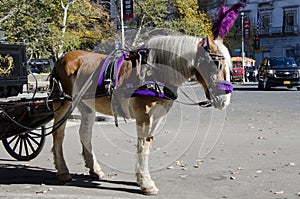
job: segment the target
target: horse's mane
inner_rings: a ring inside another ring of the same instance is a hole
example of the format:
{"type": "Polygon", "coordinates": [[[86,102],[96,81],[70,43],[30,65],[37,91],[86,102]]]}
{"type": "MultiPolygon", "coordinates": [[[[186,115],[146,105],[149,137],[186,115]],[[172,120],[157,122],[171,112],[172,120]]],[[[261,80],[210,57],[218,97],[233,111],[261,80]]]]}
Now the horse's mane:
{"type": "Polygon", "coordinates": [[[161,77],[164,81],[173,81],[169,83],[175,84],[179,84],[186,80],[186,78],[191,77],[191,67],[195,64],[196,56],[197,51],[199,42],[203,39],[202,37],[182,36],[158,36],[150,39],[147,43],[147,47],[150,51],[147,60],[147,62],[154,65],[159,70],[158,72],[161,77]]]}
{"type": "MultiPolygon", "coordinates": [[[[197,37],[182,35],[184,36],[160,36],[154,37],[147,42],[147,46],[150,50],[147,61],[152,64],[162,72],[167,74],[164,74],[164,80],[170,80],[178,79],[178,83],[186,80],[183,78],[187,78],[191,76],[191,68],[195,65],[197,52],[199,49],[198,43],[204,39],[204,37],[197,37]],[[171,67],[167,70],[172,70],[177,72],[172,74],[168,74],[171,72],[165,72],[165,68],[171,67]]],[[[228,68],[227,74],[229,74],[231,67],[232,67],[231,58],[227,48],[223,44],[220,40],[215,40],[216,45],[218,46],[219,50],[225,57],[228,68]]],[[[205,51],[203,49],[203,57],[205,51]]]]}
{"type": "MultiPolygon", "coordinates": [[[[160,65],[161,64],[167,64],[168,66],[175,67],[175,68],[180,67],[180,63],[177,64],[172,66],[167,63],[172,59],[181,57],[180,58],[184,59],[189,62],[194,61],[196,53],[197,53],[198,47],[199,42],[203,39],[203,37],[181,36],[158,36],[149,40],[147,44],[149,49],[151,49],[148,59],[151,63],[157,63],[158,60],[160,65]],[[160,54],[161,56],[162,59],[157,60],[157,59],[160,54]]],[[[189,64],[193,64],[195,63],[191,63],[189,64]]]]}

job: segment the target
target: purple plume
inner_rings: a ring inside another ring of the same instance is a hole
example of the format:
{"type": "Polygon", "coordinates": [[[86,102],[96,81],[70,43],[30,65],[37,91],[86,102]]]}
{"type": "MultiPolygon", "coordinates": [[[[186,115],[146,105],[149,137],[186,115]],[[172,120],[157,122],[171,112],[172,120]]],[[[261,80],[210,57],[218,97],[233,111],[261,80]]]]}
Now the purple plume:
{"type": "Polygon", "coordinates": [[[238,4],[235,4],[231,7],[229,9],[223,5],[222,6],[217,13],[213,25],[212,29],[214,37],[215,38],[219,38],[223,39],[229,31],[233,25],[239,13],[240,9],[240,8],[245,7],[245,5],[241,3],[236,3],[238,4]]]}

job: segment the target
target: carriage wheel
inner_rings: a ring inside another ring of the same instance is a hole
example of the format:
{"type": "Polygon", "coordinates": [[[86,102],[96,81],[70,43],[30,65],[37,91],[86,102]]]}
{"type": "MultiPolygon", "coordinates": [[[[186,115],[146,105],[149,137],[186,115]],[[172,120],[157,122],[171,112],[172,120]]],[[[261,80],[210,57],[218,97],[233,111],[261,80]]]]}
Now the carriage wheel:
{"type": "Polygon", "coordinates": [[[44,126],[40,127],[43,129],[39,130],[35,130],[31,132],[25,133],[21,133],[17,135],[9,137],[9,138],[2,139],[3,144],[8,153],[13,157],[18,160],[23,161],[28,161],[35,158],[41,151],[43,147],[45,140],[45,128],[44,126]]]}

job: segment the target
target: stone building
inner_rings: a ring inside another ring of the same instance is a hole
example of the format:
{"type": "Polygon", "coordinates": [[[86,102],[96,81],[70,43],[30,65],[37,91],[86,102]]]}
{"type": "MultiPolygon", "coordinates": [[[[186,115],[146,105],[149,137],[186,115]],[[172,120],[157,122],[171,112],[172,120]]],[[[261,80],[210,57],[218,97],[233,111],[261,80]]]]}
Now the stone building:
{"type": "MultiPolygon", "coordinates": [[[[252,37],[253,45],[245,47],[246,56],[253,57],[258,65],[263,57],[284,56],[295,57],[300,64],[300,0],[245,0],[246,6],[243,10],[245,20],[250,20],[251,24],[252,37]],[[255,50],[255,46],[254,37],[258,33],[259,43],[259,48],[255,50]]],[[[238,0],[226,0],[226,6],[228,7],[238,2],[238,0]]]]}

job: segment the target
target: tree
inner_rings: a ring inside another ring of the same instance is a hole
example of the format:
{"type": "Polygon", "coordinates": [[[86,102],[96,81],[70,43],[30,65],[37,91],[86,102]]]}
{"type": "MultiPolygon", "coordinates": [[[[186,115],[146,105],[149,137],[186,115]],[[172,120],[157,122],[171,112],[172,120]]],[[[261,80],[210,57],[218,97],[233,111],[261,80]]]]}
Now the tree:
{"type": "Polygon", "coordinates": [[[203,12],[199,12],[197,2],[196,0],[168,0],[135,0],[135,14],[137,23],[137,27],[145,27],[166,28],[186,34],[196,36],[210,34],[211,26],[211,21],[207,15],[203,12]]]}
{"type": "Polygon", "coordinates": [[[209,13],[214,10],[219,8],[221,4],[222,5],[225,1],[226,0],[197,0],[199,10],[206,13],[209,13]]]}
{"type": "Polygon", "coordinates": [[[211,31],[212,23],[210,19],[205,12],[200,11],[199,13],[198,8],[197,1],[195,0],[184,0],[186,1],[179,0],[175,0],[175,4],[177,9],[178,15],[178,19],[175,20],[176,23],[174,23],[178,30],[186,34],[196,36],[200,36],[211,35],[211,31]]]}
{"type": "Polygon", "coordinates": [[[58,54],[71,50],[80,48],[83,49],[91,49],[94,43],[112,35],[113,34],[108,15],[100,6],[93,5],[89,0],[34,0],[30,1],[26,0],[9,0],[9,1],[0,1],[0,19],[2,29],[5,31],[5,39],[9,42],[25,42],[34,52],[34,58],[49,57],[51,56],[58,60],[58,54]]]}
{"type": "Polygon", "coordinates": [[[138,27],[140,26],[144,28],[149,27],[163,28],[167,28],[169,23],[170,19],[169,20],[170,13],[168,9],[169,4],[168,0],[136,0],[134,6],[135,4],[135,18],[136,24],[138,27]]]}

